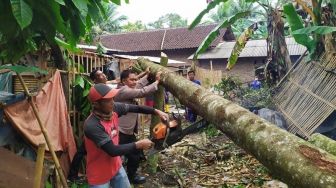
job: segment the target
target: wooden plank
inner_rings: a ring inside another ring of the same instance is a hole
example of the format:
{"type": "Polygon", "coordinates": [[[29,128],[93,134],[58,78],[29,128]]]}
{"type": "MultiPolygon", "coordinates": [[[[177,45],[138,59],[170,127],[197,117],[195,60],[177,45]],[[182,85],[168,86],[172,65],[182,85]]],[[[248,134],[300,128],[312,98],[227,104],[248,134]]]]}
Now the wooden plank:
{"type": "Polygon", "coordinates": [[[35,162],[22,157],[16,155],[10,151],[2,147],[0,147],[0,154],[1,158],[0,163],[0,188],[14,188],[33,187],[34,175],[35,166],[35,162]]]}

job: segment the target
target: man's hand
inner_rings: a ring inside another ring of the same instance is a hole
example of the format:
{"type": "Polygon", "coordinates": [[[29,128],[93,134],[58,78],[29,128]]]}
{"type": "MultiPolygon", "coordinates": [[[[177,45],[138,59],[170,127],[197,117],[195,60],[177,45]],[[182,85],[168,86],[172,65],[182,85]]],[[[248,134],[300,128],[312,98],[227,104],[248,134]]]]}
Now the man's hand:
{"type": "Polygon", "coordinates": [[[148,139],[144,139],[140,140],[136,142],[135,141],[136,149],[140,149],[147,150],[151,148],[154,144],[153,142],[148,139]]]}
{"type": "Polygon", "coordinates": [[[158,72],[157,73],[155,79],[156,77],[156,81],[160,81],[162,72],[160,71],[158,72]]]}
{"type": "Polygon", "coordinates": [[[167,121],[169,120],[169,115],[166,113],[157,109],[155,109],[155,114],[157,115],[162,119],[160,120],[167,121]]]}
{"type": "Polygon", "coordinates": [[[150,67],[147,67],[145,71],[147,75],[148,74],[150,73],[150,67]]]}

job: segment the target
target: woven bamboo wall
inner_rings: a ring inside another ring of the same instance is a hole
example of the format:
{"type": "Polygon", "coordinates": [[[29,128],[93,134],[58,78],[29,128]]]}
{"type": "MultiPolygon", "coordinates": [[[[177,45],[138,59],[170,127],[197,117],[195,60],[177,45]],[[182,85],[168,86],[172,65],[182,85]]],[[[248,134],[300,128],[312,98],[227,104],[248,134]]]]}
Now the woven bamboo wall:
{"type": "Polygon", "coordinates": [[[325,55],[321,56],[320,61],[307,63],[301,62],[287,78],[287,82],[283,82],[279,87],[279,91],[275,97],[275,101],[279,110],[284,114],[286,119],[289,124],[289,131],[295,134],[299,134],[307,139],[314,131],[332,112],[336,110],[336,73],[331,71],[336,67],[336,54],[327,58],[325,55]]]}
{"type": "Polygon", "coordinates": [[[196,66],[195,69],[196,79],[200,80],[203,87],[208,88],[209,88],[217,84],[221,81],[223,75],[221,70],[214,70],[204,69],[196,66]]]}

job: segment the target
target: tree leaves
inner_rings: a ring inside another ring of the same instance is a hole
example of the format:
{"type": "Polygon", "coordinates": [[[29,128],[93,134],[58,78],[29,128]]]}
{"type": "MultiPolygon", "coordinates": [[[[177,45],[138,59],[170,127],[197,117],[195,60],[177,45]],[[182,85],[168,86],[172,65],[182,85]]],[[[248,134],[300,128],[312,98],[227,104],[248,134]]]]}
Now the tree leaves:
{"type": "Polygon", "coordinates": [[[16,66],[8,65],[2,65],[1,67],[0,65],[0,70],[3,69],[8,69],[15,72],[19,73],[28,72],[34,72],[44,74],[48,74],[48,71],[43,70],[39,68],[33,66],[29,66],[15,65],[16,66]]]}
{"type": "Polygon", "coordinates": [[[88,12],[88,8],[87,4],[88,4],[87,0],[76,0],[72,1],[76,7],[80,12],[80,14],[84,17],[86,17],[88,12]]]}
{"type": "Polygon", "coordinates": [[[61,5],[64,5],[65,7],[65,4],[64,0],[54,0],[61,5]]]}
{"type": "Polygon", "coordinates": [[[11,5],[13,14],[17,22],[22,30],[26,27],[31,23],[33,17],[33,13],[31,7],[23,0],[10,0],[11,5]]]}
{"type": "Polygon", "coordinates": [[[323,35],[331,33],[336,32],[336,27],[326,26],[311,26],[309,27],[308,27],[301,29],[296,30],[291,33],[294,34],[308,34],[315,33],[323,35]]]}
{"type": "Polygon", "coordinates": [[[236,63],[241,52],[244,48],[247,42],[253,33],[257,28],[256,25],[258,23],[254,23],[243,32],[236,41],[236,42],[230,56],[228,60],[227,66],[227,70],[231,70],[232,68],[236,63]]]}
{"type": "Polygon", "coordinates": [[[214,8],[219,4],[223,2],[229,1],[227,0],[213,0],[215,1],[211,1],[208,5],[207,8],[202,11],[193,21],[189,27],[189,31],[190,30],[197,26],[201,21],[204,15],[206,15],[210,10],[214,8]]]}
{"type": "Polygon", "coordinates": [[[229,18],[223,21],[211,31],[198,48],[194,55],[193,59],[197,59],[198,55],[204,52],[210,45],[218,36],[220,33],[220,29],[229,27],[231,25],[237,21],[239,19],[247,16],[252,12],[248,11],[243,11],[245,12],[240,12],[229,18]]]}
{"type": "MultiPolygon", "coordinates": [[[[302,29],[304,28],[303,23],[303,22],[299,16],[296,12],[294,7],[292,3],[287,3],[289,4],[284,5],[284,9],[283,11],[286,16],[286,18],[292,31],[293,32],[295,32],[297,30],[302,29]]],[[[300,34],[296,34],[292,33],[293,36],[296,42],[305,46],[311,54],[315,51],[316,45],[316,40],[315,42],[312,38],[311,39],[307,33],[300,34]]]]}

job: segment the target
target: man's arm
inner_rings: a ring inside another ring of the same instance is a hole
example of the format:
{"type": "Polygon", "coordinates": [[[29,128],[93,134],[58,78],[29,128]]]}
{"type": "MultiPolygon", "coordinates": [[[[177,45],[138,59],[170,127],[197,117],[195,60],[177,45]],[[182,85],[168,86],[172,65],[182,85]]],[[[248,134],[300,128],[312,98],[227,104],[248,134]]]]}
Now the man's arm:
{"type": "Polygon", "coordinates": [[[139,89],[144,87],[149,83],[148,80],[148,75],[145,75],[145,76],[141,78],[137,81],[136,86],[135,88],[139,89]]]}
{"type": "Polygon", "coordinates": [[[160,118],[164,120],[168,120],[168,115],[165,113],[157,109],[151,107],[140,105],[127,104],[123,103],[119,103],[115,102],[114,105],[114,111],[120,116],[124,115],[130,112],[133,113],[151,114],[154,114],[160,116],[160,118]]]}
{"type": "Polygon", "coordinates": [[[153,83],[140,89],[135,88],[135,89],[127,87],[128,86],[123,86],[115,98],[115,101],[122,101],[137,98],[141,98],[153,93],[158,89],[158,83],[157,81],[153,83]]]}
{"type": "Polygon", "coordinates": [[[150,70],[149,71],[149,66],[146,70],[137,75],[137,78],[140,79],[149,74],[150,70]]]}
{"type": "Polygon", "coordinates": [[[118,78],[114,80],[110,80],[106,81],[106,84],[116,84],[120,83],[120,79],[118,78]]]}

